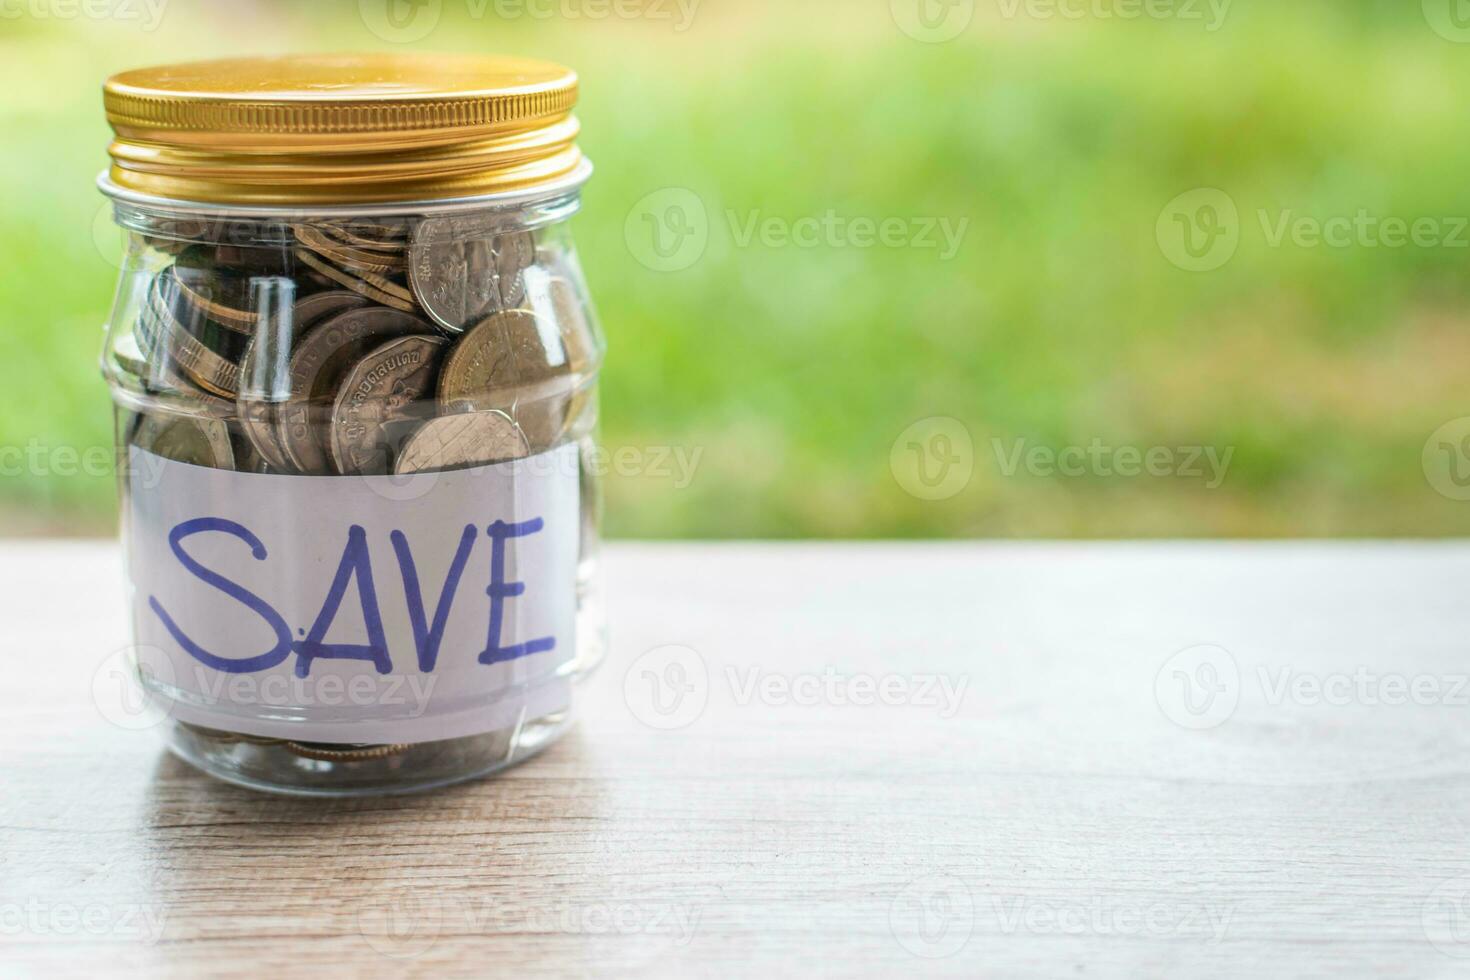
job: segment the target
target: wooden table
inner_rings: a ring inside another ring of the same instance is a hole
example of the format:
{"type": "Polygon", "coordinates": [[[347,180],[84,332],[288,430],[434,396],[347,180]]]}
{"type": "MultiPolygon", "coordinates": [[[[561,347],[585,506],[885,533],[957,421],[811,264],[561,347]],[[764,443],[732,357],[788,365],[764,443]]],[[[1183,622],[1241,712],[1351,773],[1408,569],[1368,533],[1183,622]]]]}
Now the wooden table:
{"type": "Polygon", "coordinates": [[[562,743],[505,777],[421,797],[335,802],[277,799],[216,783],[162,753],[154,736],[112,725],[98,668],[126,642],[118,553],[109,544],[0,544],[5,665],[0,763],[0,974],[267,975],[766,975],[1144,976],[1459,975],[1470,971],[1470,688],[1470,547],[1462,545],[1000,545],[614,546],[607,560],[614,652],[585,689],[582,725],[562,743]]]}

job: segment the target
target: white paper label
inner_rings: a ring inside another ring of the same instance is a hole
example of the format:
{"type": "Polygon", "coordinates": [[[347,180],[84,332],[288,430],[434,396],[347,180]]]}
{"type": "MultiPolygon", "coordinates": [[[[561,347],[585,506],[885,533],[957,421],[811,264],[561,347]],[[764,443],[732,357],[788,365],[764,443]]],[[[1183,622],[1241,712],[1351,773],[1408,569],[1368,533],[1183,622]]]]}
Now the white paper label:
{"type": "Polygon", "coordinates": [[[135,630],[150,691],[171,700],[172,717],[191,724],[256,736],[331,743],[414,743],[482,734],[568,707],[570,681],[564,668],[575,658],[579,499],[577,448],[570,444],[532,459],[463,471],[405,477],[302,477],[237,473],[169,461],[133,447],[130,452],[128,527],[135,630]]]}

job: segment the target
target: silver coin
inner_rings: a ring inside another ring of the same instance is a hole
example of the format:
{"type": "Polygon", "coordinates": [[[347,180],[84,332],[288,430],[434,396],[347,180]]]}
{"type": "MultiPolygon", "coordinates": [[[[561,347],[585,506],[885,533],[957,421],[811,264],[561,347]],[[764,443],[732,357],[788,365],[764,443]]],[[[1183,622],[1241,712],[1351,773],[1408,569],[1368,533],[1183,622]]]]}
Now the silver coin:
{"type": "Polygon", "coordinates": [[[521,309],[497,313],[465,334],[447,358],[440,376],[439,397],[443,412],[498,410],[508,413],[517,422],[535,450],[550,449],[566,426],[567,396],[574,383],[561,341],[553,323],[521,309]]]}
{"type": "Polygon", "coordinates": [[[455,334],[490,315],[519,306],[525,294],[524,272],[535,262],[535,240],[530,232],[509,232],[497,234],[486,219],[478,217],[436,216],[420,220],[413,233],[409,259],[409,280],[419,305],[440,325],[455,334]]]}
{"type": "Polygon", "coordinates": [[[397,423],[425,417],[425,402],[432,408],[441,361],[450,342],[440,337],[416,336],[393,340],[371,351],[353,367],[339,387],[333,419],[331,441],[333,460],[340,474],[382,475],[391,471],[390,427],[397,423]]]}
{"type": "Polygon", "coordinates": [[[429,421],[407,442],[396,461],[394,472],[399,475],[476,467],[523,458],[529,454],[530,447],[518,425],[504,412],[492,411],[443,416],[429,421]]]}
{"type": "Polygon", "coordinates": [[[235,459],[226,423],[221,420],[195,416],[145,415],[139,418],[131,437],[133,444],[146,451],[177,462],[219,469],[234,469],[235,459]]]}
{"type": "Polygon", "coordinates": [[[287,455],[297,472],[308,475],[326,475],[332,473],[326,428],[329,423],[339,383],[351,366],[373,348],[397,337],[425,333],[432,330],[427,323],[407,313],[379,307],[373,307],[344,313],[330,318],[307,333],[298,343],[291,359],[290,376],[290,398],[281,409],[278,432],[287,455]]]}

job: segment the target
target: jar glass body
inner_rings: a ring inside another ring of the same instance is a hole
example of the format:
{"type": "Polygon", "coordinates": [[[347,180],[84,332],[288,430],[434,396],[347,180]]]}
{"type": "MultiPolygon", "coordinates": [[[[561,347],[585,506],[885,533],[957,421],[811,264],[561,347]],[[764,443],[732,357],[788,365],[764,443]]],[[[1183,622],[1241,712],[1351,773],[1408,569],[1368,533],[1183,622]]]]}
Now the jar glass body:
{"type": "Polygon", "coordinates": [[[137,671],[177,755],[217,777],[257,788],[308,796],[414,792],[479,776],[521,761],[553,741],[571,724],[571,689],[603,656],[604,632],[598,560],[600,493],[596,471],[597,377],[605,349],[568,227],[578,194],[566,191],[550,198],[408,207],[231,211],[154,201],[118,200],[114,210],[128,241],[102,359],[115,404],[125,552],[130,566],[137,671]],[[510,536],[552,531],[505,516],[549,485],[572,516],[554,529],[570,558],[530,596],[510,536]],[[511,642],[517,621],[532,627],[549,588],[558,592],[554,651],[511,642]],[[261,566],[247,581],[213,566],[200,550],[232,548],[261,566]],[[426,544],[401,530],[414,525],[427,538],[464,541],[452,560],[425,559],[426,544]],[[235,633],[263,632],[272,654],[238,656],[235,633]],[[454,619],[474,616],[486,623],[472,648],[454,619]],[[169,598],[154,594],[164,574],[189,577],[169,598]],[[471,673],[477,660],[500,671],[491,685],[471,673]]]}

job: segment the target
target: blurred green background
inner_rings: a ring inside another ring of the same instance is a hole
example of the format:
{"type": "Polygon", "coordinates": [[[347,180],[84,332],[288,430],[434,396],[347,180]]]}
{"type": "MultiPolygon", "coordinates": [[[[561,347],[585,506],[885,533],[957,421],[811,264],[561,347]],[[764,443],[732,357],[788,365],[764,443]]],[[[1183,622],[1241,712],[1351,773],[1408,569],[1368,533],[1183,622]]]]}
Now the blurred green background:
{"type": "Polygon", "coordinates": [[[0,10],[0,178],[0,393],[0,530],[9,533],[110,533],[115,491],[107,474],[67,462],[111,443],[109,400],[95,364],[114,283],[117,241],[92,181],[107,159],[100,83],[120,68],[230,54],[405,47],[532,54],[574,65],[583,76],[584,147],[599,167],[574,228],[611,348],[602,395],[605,444],[647,464],[615,467],[608,479],[608,533],[641,537],[1252,536],[1460,535],[1470,531],[1470,506],[1427,460],[1465,448],[1434,433],[1467,414],[1470,287],[1470,139],[1470,26],[1446,3],[1247,0],[1139,3],[1003,0],[662,0],[614,6],[610,0],[369,0],[340,3],[6,0],[0,10]],[[1008,462],[1017,450],[1169,449],[1172,472],[1122,476],[1106,461],[1070,475],[1008,462]],[[1222,479],[1190,475],[1187,446],[1231,455],[1222,479]],[[659,253],[649,235],[689,227],[703,252],[659,253]],[[854,243],[865,220],[905,230],[885,243],[854,243]],[[954,246],[928,247],[927,226],[964,229],[954,246]],[[662,446],[698,463],[692,474],[656,464],[662,446]],[[1418,241],[1393,244],[1392,220],[1421,227],[1418,241]],[[771,233],[745,237],[748,226],[769,219],[771,233]]]}

